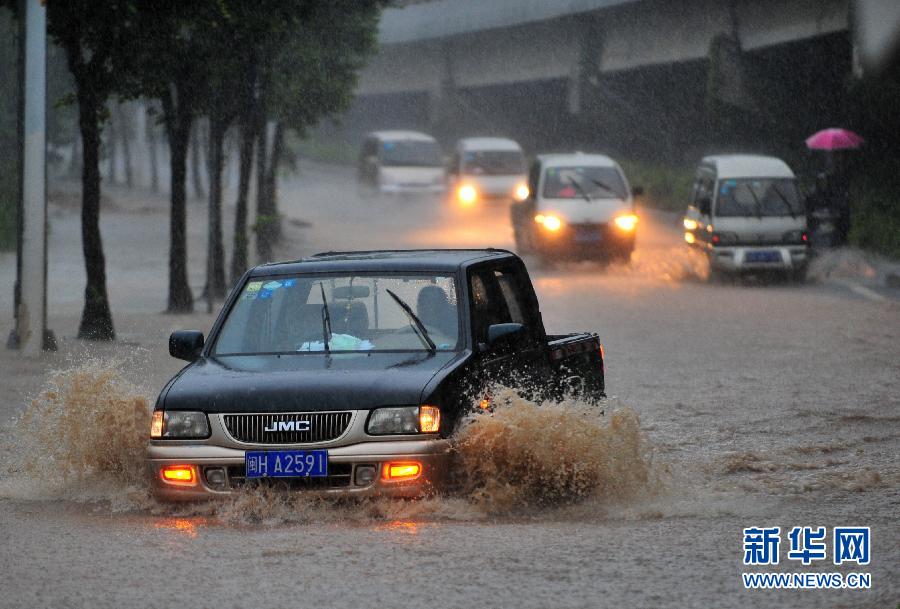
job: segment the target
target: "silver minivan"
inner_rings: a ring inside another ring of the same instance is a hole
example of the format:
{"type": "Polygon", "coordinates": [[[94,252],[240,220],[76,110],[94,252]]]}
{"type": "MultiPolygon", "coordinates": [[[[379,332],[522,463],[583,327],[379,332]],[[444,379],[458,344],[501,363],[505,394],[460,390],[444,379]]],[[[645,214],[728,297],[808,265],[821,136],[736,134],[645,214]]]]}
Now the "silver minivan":
{"type": "Polygon", "coordinates": [[[773,157],[754,155],[712,155],[703,158],[697,169],[691,201],[683,220],[685,241],[691,246],[701,249],[708,257],[713,274],[770,271],[781,272],[798,281],[804,280],[810,257],[806,212],[794,173],[783,160],[773,157]]]}

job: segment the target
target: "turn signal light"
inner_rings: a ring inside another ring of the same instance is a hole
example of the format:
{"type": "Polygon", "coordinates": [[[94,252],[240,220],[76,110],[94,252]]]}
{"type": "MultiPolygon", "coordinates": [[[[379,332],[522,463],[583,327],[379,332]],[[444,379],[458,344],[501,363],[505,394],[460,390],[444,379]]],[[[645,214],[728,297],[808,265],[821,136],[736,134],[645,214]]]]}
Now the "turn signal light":
{"type": "Polygon", "coordinates": [[[196,475],[194,467],[186,465],[171,465],[164,467],[161,471],[161,477],[163,481],[169,484],[185,486],[196,486],[196,475]]]}
{"type": "Polygon", "coordinates": [[[435,433],[439,431],[440,423],[440,410],[437,406],[422,405],[419,409],[419,431],[422,433],[435,433]]]}
{"type": "Polygon", "coordinates": [[[630,231],[634,230],[638,222],[638,217],[634,214],[624,214],[626,215],[617,216],[614,221],[617,227],[625,231],[630,231]]]}
{"type": "Polygon", "coordinates": [[[156,410],[152,413],[150,436],[152,438],[161,438],[163,434],[164,412],[161,410],[156,410]]]}
{"type": "Polygon", "coordinates": [[[420,463],[414,462],[407,462],[405,463],[387,463],[383,465],[382,472],[382,478],[386,481],[397,481],[414,479],[420,475],[422,471],[422,467],[420,463]]]}

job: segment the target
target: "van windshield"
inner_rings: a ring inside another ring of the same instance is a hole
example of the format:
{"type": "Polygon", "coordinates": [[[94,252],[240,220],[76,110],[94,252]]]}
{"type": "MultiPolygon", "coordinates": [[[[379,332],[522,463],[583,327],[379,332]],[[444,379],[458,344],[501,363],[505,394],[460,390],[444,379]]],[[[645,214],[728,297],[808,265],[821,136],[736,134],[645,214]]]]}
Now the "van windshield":
{"type": "Polygon", "coordinates": [[[379,156],[382,166],[404,166],[441,167],[443,163],[440,149],[437,143],[432,141],[412,140],[395,140],[382,142],[379,156]]]}
{"type": "Polygon", "coordinates": [[[618,170],[613,167],[590,166],[586,167],[551,167],[546,170],[544,179],[543,192],[543,198],[573,199],[588,197],[592,199],[625,199],[627,196],[625,184],[618,170]]]}
{"type": "Polygon", "coordinates": [[[525,159],[523,154],[516,150],[486,150],[464,152],[463,163],[463,173],[469,175],[520,175],[525,173],[525,159]]]}
{"type": "Polygon", "coordinates": [[[795,180],[791,178],[740,178],[742,179],[720,179],[715,214],[720,217],[729,217],[752,216],[762,217],[785,216],[799,216],[805,213],[795,180]]]}
{"type": "Polygon", "coordinates": [[[398,275],[351,274],[331,275],[314,274],[253,278],[246,283],[224,322],[215,343],[215,356],[317,352],[431,351],[430,338],[436,351],[456,351],[460,343],[456,282],[452,276],[422,273],[398,275]],[[425,329],[426,337],[395,297],[407,305],[425,329]],[[327,307],[327,318],[322,307],[327,307]]]}

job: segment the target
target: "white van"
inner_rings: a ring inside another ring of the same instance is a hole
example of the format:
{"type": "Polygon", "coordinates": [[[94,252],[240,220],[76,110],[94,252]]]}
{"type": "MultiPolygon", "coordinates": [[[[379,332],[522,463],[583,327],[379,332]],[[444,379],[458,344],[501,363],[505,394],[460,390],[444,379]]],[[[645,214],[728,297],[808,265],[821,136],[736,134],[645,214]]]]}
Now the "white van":
{"type": "Polygon", "coordinates": [[[358,167],[358,180],[362,190],[388,194],[438,194],[444,192],[446,185],[442,154],[437,141],[429,135],[413,131],[403,131],[395,130],[374,132],[367,135],[361,148],[358,167]]]}
{"type": "Polygon", "coordinates": [[[804,280],[810,257],[805,207],[793,172],[785,162],[775,157],[752,155],[718,155],[703,158],[697,170],[691,202],[684,217],[685,242],[707,253],[712,271],[733,273],[769,270],[784,272],[799,281],[804,280]]]}
{"type": "Polygon", "coordinates": [[[450,193],[463,205],[468,206],[484,200],[525,200],[529,194],[526,183],[526,160],[523,152],[518,143],[510,139],[490,137],[461,138],[457,143],[448,172],[448,184],[450,193]]]}
{"type": "Polygon", "coordinates": [[[529,171],[527,185],[530,192],[528,199],[512,206],[512,220],[517,247],[520,252],[535,252],[545,257],[572,257],[628,260],[633,252],[638,218],[634,212],[634,196],[641,193],[640,187],[632,190],[620,166],[607,155],[575,153],[538,156],[529,171]]]}

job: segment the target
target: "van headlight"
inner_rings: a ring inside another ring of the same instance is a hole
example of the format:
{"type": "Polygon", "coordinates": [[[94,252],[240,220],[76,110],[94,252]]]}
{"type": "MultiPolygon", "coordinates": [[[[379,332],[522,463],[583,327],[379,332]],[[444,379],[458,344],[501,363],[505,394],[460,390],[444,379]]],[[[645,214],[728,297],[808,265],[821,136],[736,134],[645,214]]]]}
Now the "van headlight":
{"type": "Polygon", "coordinates": [[[465,184],[460,186],[457,192],[457,195],[460,202],[465,205],[470,205],[476,202],[478,195],[476,188],[470,184],[465,184]]]}
{"type": "Polygon", "coordinates": [[[374,435],[408,434],[425,433],[437,433],[440,428],[440,410],[437,406],[423,405],[422,406],[378,408],[371,412],[367,425],[367,434],[374,435]]]}
{"type": "Polygon", "coordinates": [[[638,216],[632,213],[619,215],[613,219],[618,228],[624,231],[629,232],[634,230],[638,222],[638,216]]]}
{"type": "Polygon", "coordinates": [[[516,185],[514,192],[514,199],[519,202],[524,201],[529,197],[530,192],[528,186],[524,183],[520,183],[516,185]]]}
{"type": "Polygon", "coordinates": [[[210,431],[207,415],[203,412],[191,411],[167,411],[155,410],[152,416],[150,437],[156,439],[200,439],[209,437],[210,431]]]}

